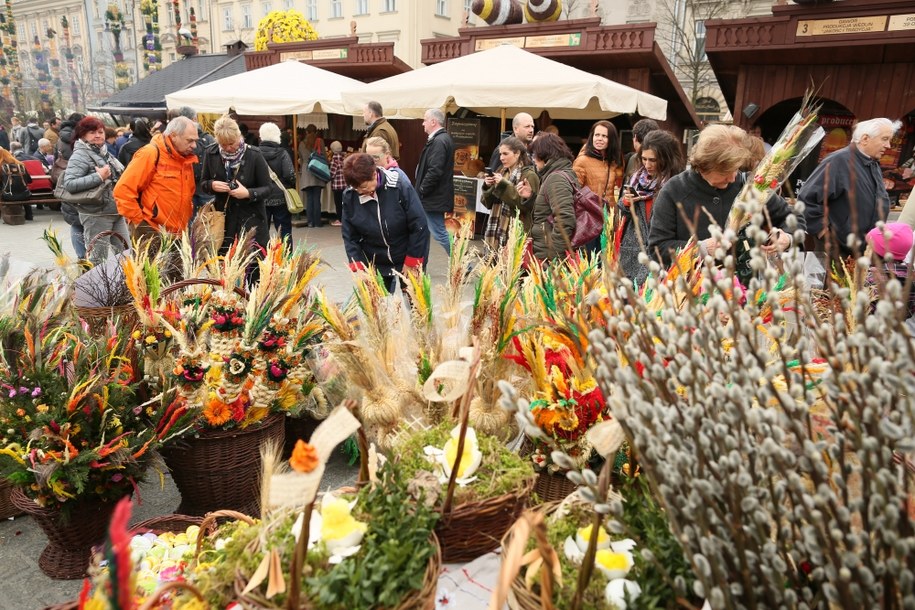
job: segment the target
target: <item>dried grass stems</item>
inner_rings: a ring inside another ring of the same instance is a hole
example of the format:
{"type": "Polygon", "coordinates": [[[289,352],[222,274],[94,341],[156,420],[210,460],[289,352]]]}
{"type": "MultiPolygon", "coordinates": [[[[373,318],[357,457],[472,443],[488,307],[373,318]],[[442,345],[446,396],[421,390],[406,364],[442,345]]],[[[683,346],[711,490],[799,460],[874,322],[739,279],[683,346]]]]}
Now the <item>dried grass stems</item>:
{"type": "MultiPolygon", "coordinates": [[[[912,451],[915,381],[915,347],[898,314],[908,298],[898,281],[889,281],[872,313],[867,293],[832,284],[836,320],[823,324],[797,258],[785,265],[785,278],[753,246],[750,266],[757,272],[746,289],[744,306],[734,282],[736,259],[723,249],[701,261],[699,285],[690,285],[687,273],[658,282],[659,268],[652,262],[648,289],[655,293],[649,305],[616,270],[605,270],[605,327],[591,331],[592,351],[615,418],[619,420],[667,514],[696,575],[695,594],[706,597],[713,608],[909,608],[915,606],[915,539],[911,493],[915,490],[912,473],[893,461],[912,451]]],[[[762,243],[761,214],[753,213],[747,236],[762,243]]],[[[863,271],[872,261],[861,257],[856,264],[863,271]]],[[[731,230],[717,236],[734,242],[731,230]]],[[[599,304],[601,297],[594,292],[590,303],[599,304]]]]}

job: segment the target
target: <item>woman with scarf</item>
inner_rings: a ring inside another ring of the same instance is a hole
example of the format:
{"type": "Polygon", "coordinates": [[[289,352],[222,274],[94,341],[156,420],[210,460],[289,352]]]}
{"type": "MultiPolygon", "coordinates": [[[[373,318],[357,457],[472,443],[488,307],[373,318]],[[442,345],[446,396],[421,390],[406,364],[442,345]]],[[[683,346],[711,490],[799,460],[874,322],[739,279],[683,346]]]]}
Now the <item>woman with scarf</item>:
{"type": "Polygon", "coordinates": [[[103,263],[110,255],[122,252],[130,238],[126,222],[118,212],[113,193],[113,188],[124,169],[123,165],[108,152],[105,142],[105,125],[96,117],[85,117],[76,124],[74,131],[73,150],[64,173],[60,179],[65,190],[70,193],[81,193],[105,185],[96,200],[70,204],[78,213],[88,257],[93,264],[103,263]],[[123,238],[123,241],[114,235],[101,235],[107,231],[123,238]]]}
{"type": "Polygon", "coordinates": [[[621,215],[621,219],[615,234],[614,247],[617,251],[620,267],[629,279],[638,285],[644,282],[648,272],[647,268],[638,261],[639,253],[647,248],[648,233],[652,207],[655,196],[671,177],[683,171],[685,162],[679,141],[669,132],[662,130],[656,130],[647,134],[643,140],[639,154],[640,167],[631,177],[623,189],[619,204],[621,215]]]}
{"type": "MultiPolygon", "coordinates": [[[[586,186],[593,192],[601,196],[608,206],[616,202],[615,191],[622,174],[622,159],[620,139],[615,126],[608,121],[602,120],[595,123],[591,128],[588,139],[573,163],[573,168],[582,187],[586,186]]],[[[585,245],[585,249],[590,252],[596,252],[600,247],[600,237],[585,245]]]]}
{"type": "Polygon", "coordinates": [[[500,167],[494,172],[485,176],[482,200],[484,206],[492,211],[485,229],[484,239],[491,253],[498,251],[507,241],[509,222],[518,214],[525,230],[529,235],[532,224],[532,210],[540,184],[540,180],[528,154],[526,145],[517,137],[510,136],[501,141],[499,148],[500,167]],[[531,188],[531,195],[523,199],[516,188],[523,179],[531,188]]]}
{"type": "Polygon", "coordinates": [[[221,252],[225,251],[236,238],[254,228],[255,242],[262,247],[266,246],[269,234],[265,203],[271,196],[273,184],[269,176],[268,164],[259,150],[246,144],[236,121],[224,115],[214,124],[214,134],[216,142],[207,148],[202,171],[202,189],[215,197],[214,204],[217,210],[225,212],[225,234],[221,252]]]}
{"type": "Polygon", "coordinates": [[[356,152],[345,159],[343,169],[344,178],[348,186],[343,195],[342,236],[350,268],[354,271],[365,269],[371,263],[380,274],[388,293],[395,291],[397,274],[420,270],[428,252],[430,236],[426,217],[417,193],[401,171],[379,168],[371,155],[356,152]]]}

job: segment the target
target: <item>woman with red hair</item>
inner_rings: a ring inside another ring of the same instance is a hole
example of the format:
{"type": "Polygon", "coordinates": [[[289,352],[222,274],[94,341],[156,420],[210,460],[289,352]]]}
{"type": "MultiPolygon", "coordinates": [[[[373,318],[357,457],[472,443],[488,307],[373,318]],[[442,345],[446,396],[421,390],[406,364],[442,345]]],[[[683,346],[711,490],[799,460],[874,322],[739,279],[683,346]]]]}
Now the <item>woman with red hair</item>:
{"type": "Polygon", "coordinates": [[[88,258],[94,265],[104,261],[112,254],[117,254],[124,250],[124,244],[129,242],[129,234],[126,222],[119,213],[113,195],[113,189],[124,168],[122,164],[108,152],[105,140],[105,125],[96,117],[84,117],[75,126],[73,152],[61,180],[64,189],[70,193],[80,193],[105,185],[97,198],[91,201],[71,204],[77,209],[83,229],[88,258]],[[123,242],[113,235],[100,235],[107,231],[123,237],[123,242]]]}

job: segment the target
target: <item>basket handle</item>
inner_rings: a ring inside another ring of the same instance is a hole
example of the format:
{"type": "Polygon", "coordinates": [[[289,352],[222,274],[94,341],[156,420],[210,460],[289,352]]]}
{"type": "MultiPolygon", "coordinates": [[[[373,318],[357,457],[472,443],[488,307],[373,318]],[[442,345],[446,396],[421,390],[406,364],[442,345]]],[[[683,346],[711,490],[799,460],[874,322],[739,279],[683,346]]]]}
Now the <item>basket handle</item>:
{"type": "Polygon", "coordinates": [[[536,550],[542,558],[540,606],[541,610],[556,610],[551,600],[554,586],[554,571],[559,565],[558,555],[548,540],[544,511],[537,511],[527,511],[516,521],[503,538],[503,560],[497,582],[490,599],[489,610],[497,610],[504,607],[513,581],[517,578],[523,565],[531,562],[526,558],[531,554],[524,552],[528,541],[533,534],[536,542],[536,550]]]}
{"type": "MultiPolygon", "coordinates": [[[[220,280],[205,278],[193,278],[179,281],[172,284],[162,290],[160,296],[164,298],[181,289],[192,286],[199,285],[207,285],[224,287],[224,283],[220,280]]],[[[237,286],[232,289],[237,295],[244,299],[248,299],[249,293],[242,287],[237,286]]]]}
{"type": "Polygon", "coordinates": [[[151,610],[159,605],[163,601],[162,596],[167,593],[177,589],[182,589],[191,593],[208,609],[209,605],[200,591],[194,586],[186,582],[180,581],[173,581],[165,584],[155,591],[151,597],[141,606],[139,610],[151,610]]]}
{"type": "Polygon", "coordinates": [[[196,542],[194,557],[198,557],[202,546],[203,540],[208,529],[213,526],[218,518],[227,517],[242,521],[252,526],[256,522],[249,516],[239,512],[231,510],[220,510],[211,512],[206,515],[201,523],[196,542]]]}
{"type": "Polygon", "coordinates": [[[117,237],[121,242],[125,249],[130,249],[130,242],[120,234],[114,231],[106,230],[107,231],[102,231],[95,235],[86,246],[87,257],[89,255],[96,244],[97,240],[102,237],[117,237]]]}

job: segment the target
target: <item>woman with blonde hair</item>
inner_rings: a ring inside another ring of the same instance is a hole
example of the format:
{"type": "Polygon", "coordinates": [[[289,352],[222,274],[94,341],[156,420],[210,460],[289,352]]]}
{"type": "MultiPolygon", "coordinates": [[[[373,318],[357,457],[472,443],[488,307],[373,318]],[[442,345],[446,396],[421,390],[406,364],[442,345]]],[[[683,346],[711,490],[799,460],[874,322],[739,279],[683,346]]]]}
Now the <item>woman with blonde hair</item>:
{"type": "Polygon", "coordinates": [[[234,239],[251,229],[255,229],[255,239],[258,245],[265,246],[269,238],[269,232],[265,204],[272,196],[273,184],[269,176],[268,164],[259,150],[246,144],[236,121],[224,115],[214,125],[215,143],[207,148],[201,175],[203,191],[214,196],[216,209],[225,212],[225,235],[221,250],[227,249],[234,239]]]}
{"type": "MultiPolygon", "coordinates": [[[[695,233],[701,247],[705,252],[714,253],[719,244],[711,235],[709,228],[713,222],[719,226],[724,227],[732,206],[745,182],[740,170],[747,164],[751,154],[746,145],[746,132],[737,126],[711,125],[702,130],[689,158],[691,167],[670,179],[661,190],[654,202],[650,222],[648,245],[650,256],[657,254],[663,264],[669,264],[676,251],[687,243],[693,234],[689,224],[694,224],[695,233]]],[[[794,214],[793,208],[780,196],[774,194],[766,203],[768,218],[773,226],[770,241],[762,246],[763,251],[771,253],[785,251],[792,243],[791,233],[785,231],[788,217],[794,214]]],[[[798,226],[803,229],[807,226],[802,215],[796,215],[798,226]]]]}

